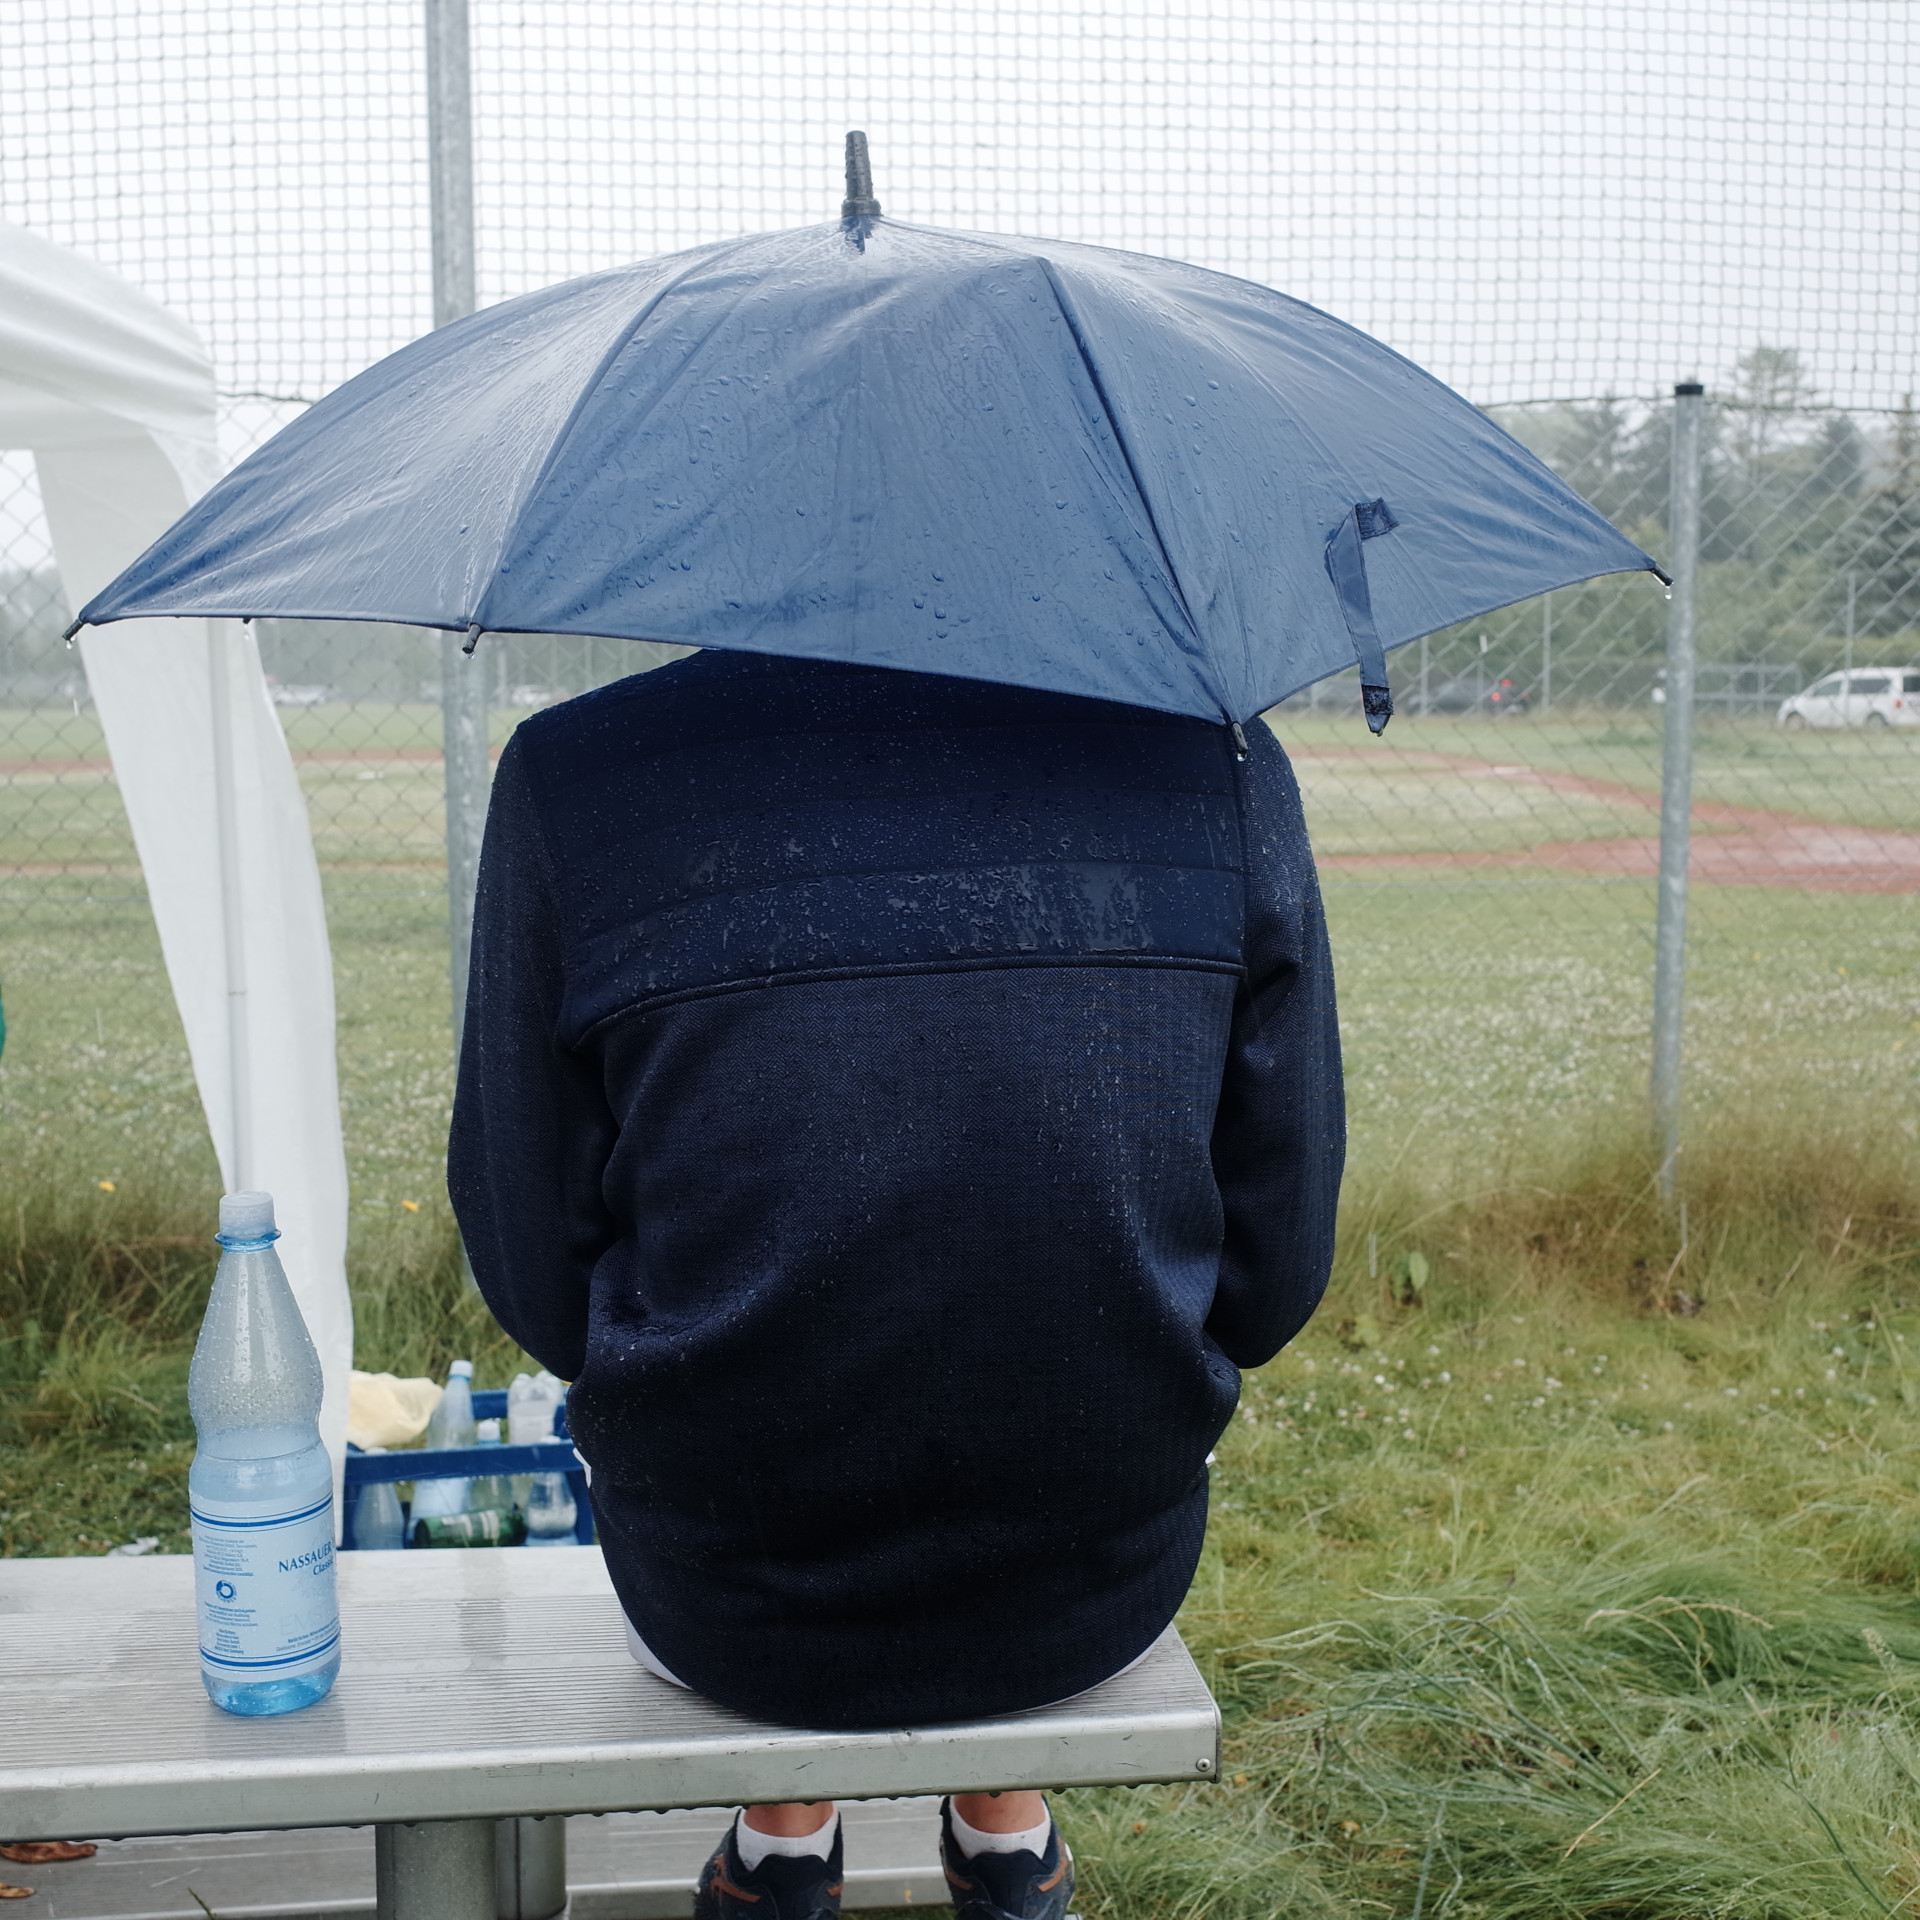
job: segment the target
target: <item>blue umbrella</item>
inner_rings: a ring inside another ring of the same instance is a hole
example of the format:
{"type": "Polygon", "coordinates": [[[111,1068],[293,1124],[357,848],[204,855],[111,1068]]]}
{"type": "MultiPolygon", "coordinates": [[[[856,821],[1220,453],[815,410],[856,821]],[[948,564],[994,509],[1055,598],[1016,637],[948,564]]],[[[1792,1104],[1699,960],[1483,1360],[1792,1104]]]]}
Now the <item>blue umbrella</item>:
{"type": "Polygon", "coordinates": [[[1373,730],[1392,712],[1382,650],[1544,590],[1655,564],[1479,409],[1368,335],[1270,289],[1170,260],[1086,246],[975,235],[881,220],[854,135],[841,222],[714,244],[582,278],[495,306],[413,342],[326,397],[225,478],[81,613],[76,625],[155,615],[352,619],[481,632],[601,635],[838,660],[1051,689],[1240,723],[1315,680],[1358,663],[1373,730]]]}

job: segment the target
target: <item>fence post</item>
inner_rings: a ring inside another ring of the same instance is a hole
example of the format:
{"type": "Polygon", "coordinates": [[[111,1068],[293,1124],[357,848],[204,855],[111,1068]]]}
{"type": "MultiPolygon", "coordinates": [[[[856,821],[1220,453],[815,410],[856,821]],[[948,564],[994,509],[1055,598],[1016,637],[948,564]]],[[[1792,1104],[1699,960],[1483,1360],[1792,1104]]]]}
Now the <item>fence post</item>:
{"type": "MultiPolygon", "coordinates": [[[[424,0],[428,118],[433,324],[438,328],[473,312],[476,304],[467,0],[424,0]]],[[[457,1053],[463,1031],[475,888],[490,782],[486,673],[477,657],[462,654],[463,635],[441,635],[441,674],[452,1018],[457,1053]]]]}
{"type": "Polygon", "coordinates": [[[1651,1087],[1662,1200],[1672,1199],[1680,1137],[1680,1110],[1697,610],[1697,579],[1700,533],[1700,433],[1703,387],[1697,381],[1675,386],[1671,444],[1669,526],[1673,583],[1668,618],[1651,1087]]]}

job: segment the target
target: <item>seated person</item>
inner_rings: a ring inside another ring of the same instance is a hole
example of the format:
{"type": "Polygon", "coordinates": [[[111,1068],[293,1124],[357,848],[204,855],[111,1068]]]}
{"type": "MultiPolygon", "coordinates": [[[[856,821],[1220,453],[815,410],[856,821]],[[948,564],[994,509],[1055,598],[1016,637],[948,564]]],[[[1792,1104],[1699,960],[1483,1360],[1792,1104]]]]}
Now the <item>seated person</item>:
{"type": "MultiPolygon", "coordinates": [[[[535,715],[500,760],[485,839],[448,1175],[475,1277],[506,1331],[564,1379],[606,1561],[639,1655],[656,1673],[756,1717],[821,1728],[879,1728],[970,1719],[1061,1701],[1128,1668],[1173,1621],[1203,1543],[1209,1451],[1236,1404],[1240,1368],[1263,1364],[1306,1323],[1327,1281],[1345,1133],[1334,996],[1320,900],[1291,769],[1273,736],[1084,698],[902,671],[707,651],[535,715]]],[[[963,1920],[1058,1920],[1072,1892],[1071,1864],[1038,1793],[958,1795],[943,1813],[943,1853],[963,1920]]],[[[748,1809],[702,1875],[704,1920],[801,1920],[837,1908],[840,1848],[832,1806],[748,1809]]]]}

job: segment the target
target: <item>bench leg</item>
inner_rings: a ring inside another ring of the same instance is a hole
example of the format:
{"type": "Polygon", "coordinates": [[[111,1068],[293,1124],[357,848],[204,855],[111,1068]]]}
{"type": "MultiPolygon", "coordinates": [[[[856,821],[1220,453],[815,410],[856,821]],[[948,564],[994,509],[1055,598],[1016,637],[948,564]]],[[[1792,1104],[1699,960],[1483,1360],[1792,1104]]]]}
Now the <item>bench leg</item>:
{"type": "Polygon", "coordinates": [[[496,1920],[494,1821],[479,1819],[412,1823],[385,1823],[376,1827],[376,1920],[496,1920]]]}
{"type": "Polygon", "coordinates": [[[545,1817],[518,1817],[495,1821],[496,1920],[550,1920],[564,1910],[567,1900],[567,1823],[564,1815],[545,1817]]]}

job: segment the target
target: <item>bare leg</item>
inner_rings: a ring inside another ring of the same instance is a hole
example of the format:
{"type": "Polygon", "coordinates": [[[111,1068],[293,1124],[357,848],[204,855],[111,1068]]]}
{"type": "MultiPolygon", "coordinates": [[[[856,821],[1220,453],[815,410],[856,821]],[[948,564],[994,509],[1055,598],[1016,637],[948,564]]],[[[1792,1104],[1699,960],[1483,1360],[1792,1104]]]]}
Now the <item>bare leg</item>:
{"type": "Polygon", "coordinates": [[[797,1838],[815,1833],[833,1817],[835,1804],[832,1800],[812,1803],[779,1803],[747,1807],[743,1814],[744,1824],[758,1832],[776,1837],[797,1838]]]}
{"type": "Polygon", "coordinates": [[[952,1797],[954,1810],[968,1825],[982,1832],[1001,1833],[1020,1832],[1039,1825],[1048,1816],[1044,1795],[1037,1791],[1018,1790],[994,1794],[982,1793],[960,1794],[952,1797]]]}
{"type": "MultiPolygon", "coordinates": [[[[983,1832],[1019,1832],[1041,1824],[1047,1812],[1044,1796],[1037,1790],[977,1793],[953,1795],[954,1810],[971,1826],[983,1832]]],[[[743,1813],[744,1824],[756,1831],[776,1837],[801,1837],[814,1833],[826,1824],[836,1809],[832,1801],[809,1803],[781,1803],[749,1807],[743,1813]]]]}

